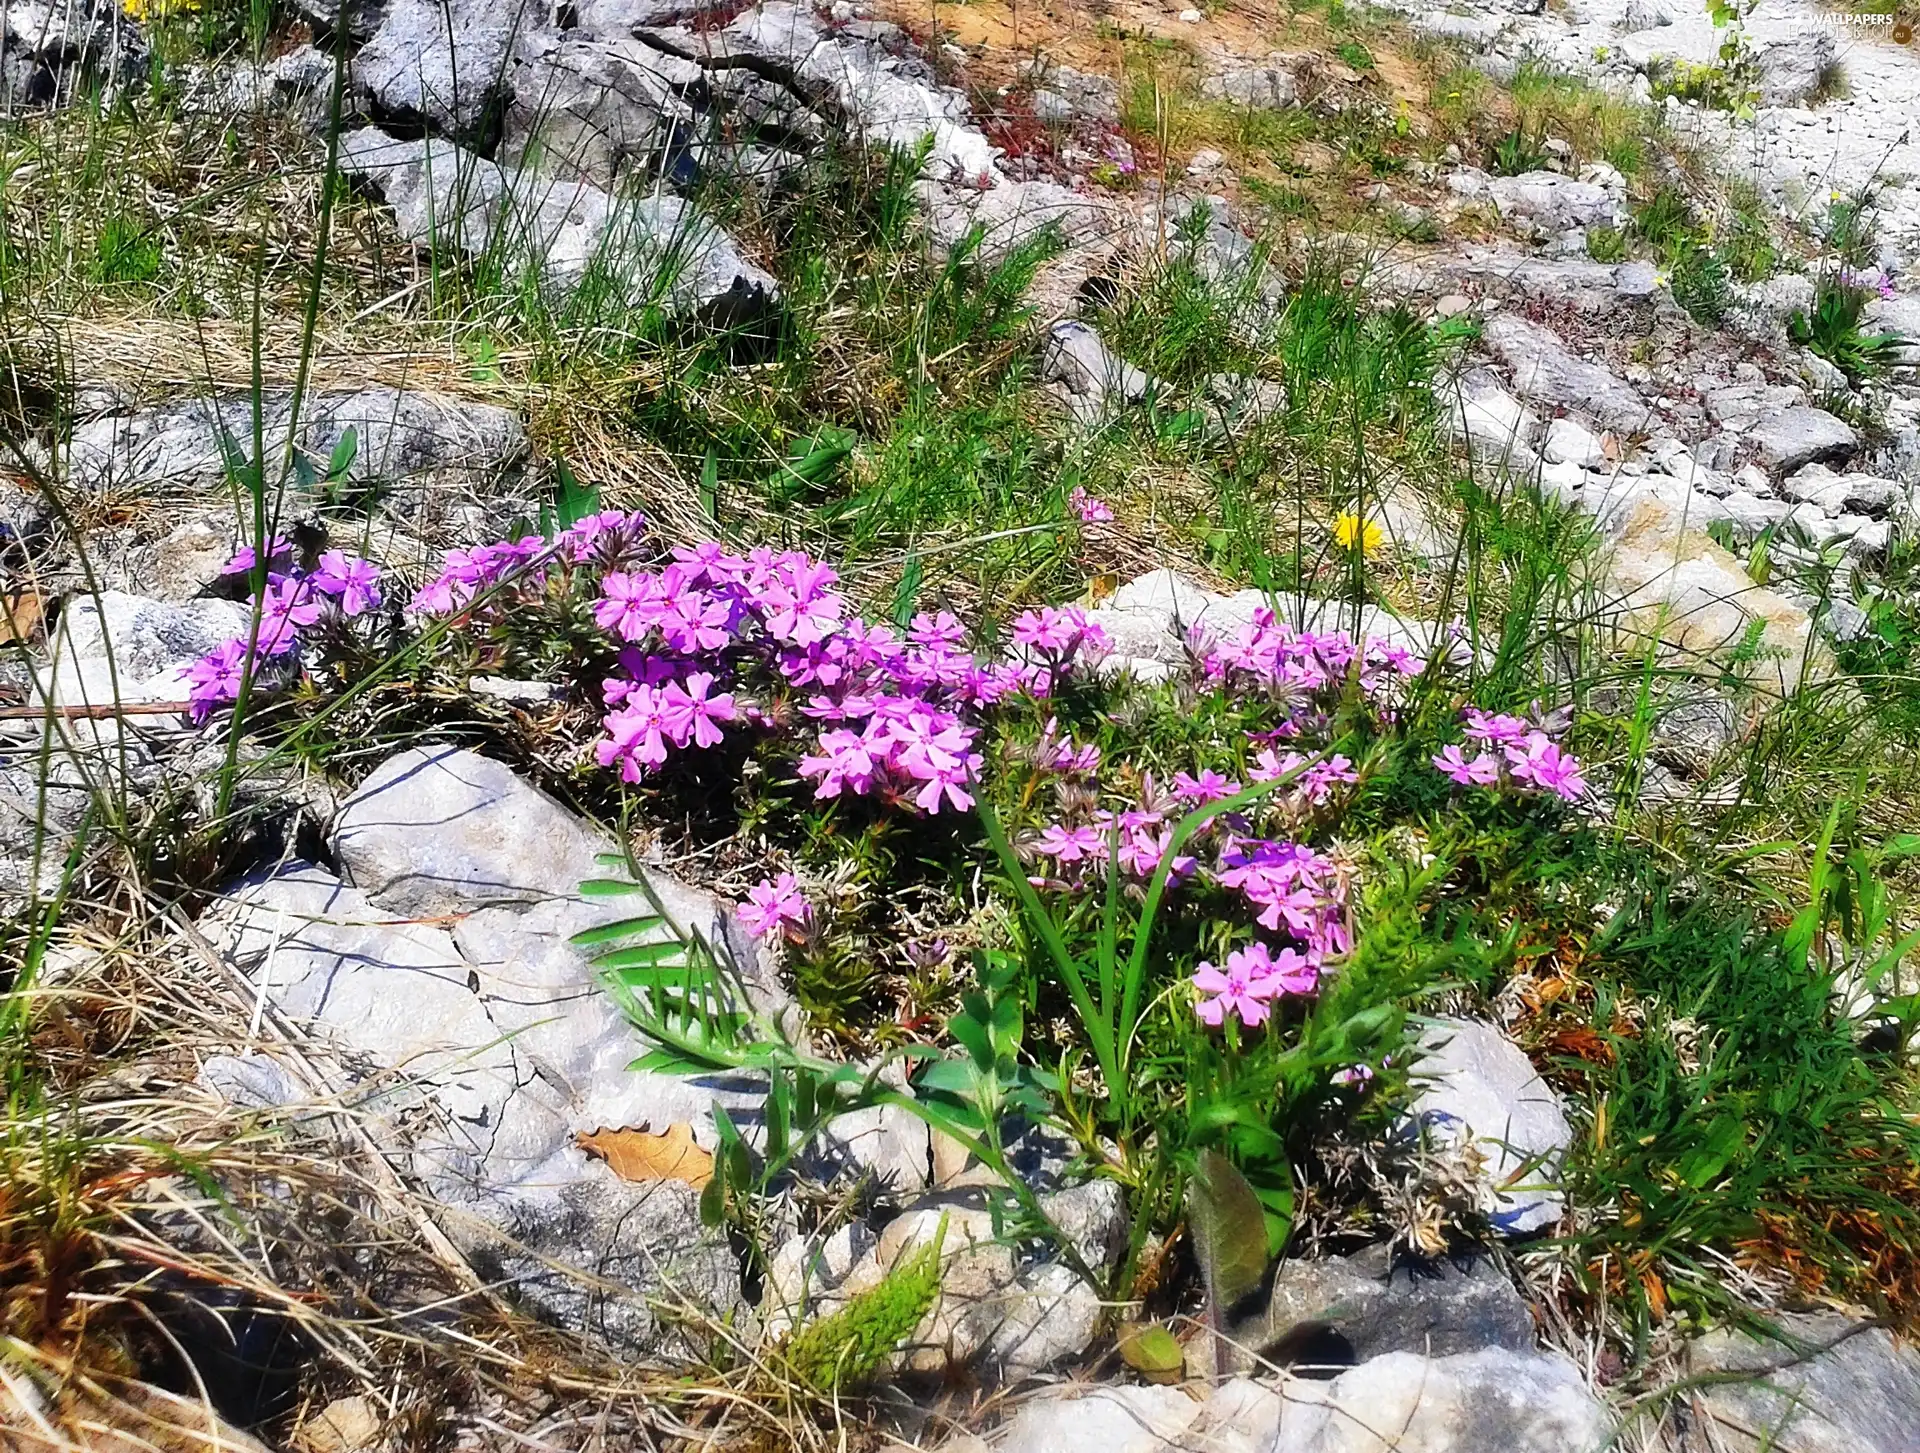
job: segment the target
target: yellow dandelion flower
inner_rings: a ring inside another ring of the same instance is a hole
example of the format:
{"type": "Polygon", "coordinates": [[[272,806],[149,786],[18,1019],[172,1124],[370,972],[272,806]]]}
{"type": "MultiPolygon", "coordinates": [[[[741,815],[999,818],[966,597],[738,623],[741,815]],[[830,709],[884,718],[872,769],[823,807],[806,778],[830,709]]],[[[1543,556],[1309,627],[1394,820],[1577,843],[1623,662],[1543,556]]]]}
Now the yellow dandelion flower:
{"type": "Polygon", "coordinates": [[[139,22],[160,21],[176,14],[199,11],[204,0],[122,0],[122,8],[128,17],[139,22]]]}
{"type": "Polygon", "coordinates": [[[1385,541],[1384,529],[1376,522],[1370,520],[1363,522],[1354,512],[1342,512],[1336,519],[1333,532],[1335,541],[1342,548],[1351,549],[1358,543],[1363,555],[1374,553],[1385,541]]]}

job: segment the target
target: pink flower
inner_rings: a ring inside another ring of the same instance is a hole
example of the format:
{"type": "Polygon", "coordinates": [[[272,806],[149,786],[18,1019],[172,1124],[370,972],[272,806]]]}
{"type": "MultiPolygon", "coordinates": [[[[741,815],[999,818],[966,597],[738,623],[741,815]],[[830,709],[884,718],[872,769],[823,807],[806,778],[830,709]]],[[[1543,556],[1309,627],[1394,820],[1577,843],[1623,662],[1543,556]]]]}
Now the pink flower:
{"type": "Polygon", "coordinates": [[[804,554],[795,553],[778,569],[760,594],[768,633],[778,640],[804,646],[824,639],[839,627],[843,606],[842,598],[829,588],[839,579],[830,567],[810,561],[804,554]]]}
{"type": "Polygon", "coordinates": [[[363,558],[347,556],[338,550],[330,550],[320,556],[317,568],[308,578],[315,591],[339,598],[341,614],[349,618],[377,608],[382,601],[378,583],[381,572],[378,566],[363,558]]]}
{"type": "Polygon", "coordinates": [[[669,682],[661,691],[658,710],[661,723],[679,746],[685,746],[690,742],[703,748],[718,745],[724,737],[717,724],[736,720],[732,694],[708,695],[715,678],[709,673],[690,673],[684,685],[669,682]]]}
{"type": "Polygon", "coordinates": [[[690,653],[719,650],[732,641],[728,627],[733,613],[728,601],[697,589],[687,566],[669,565],[659,578],[659,594],[652,610],[652,619],[667,644],[675,650],[690,653]]]}
{"type": "Polygon", "coordinates": [[[649,685],[636,685],[627,694],[623,708],[602,718],[608,735],[596,745],[596,758],[603,767],[618,764],[623,781],[638,782],[645,770],[663,764],[668,756],[667,725],[661,709],[662,689],[649,685]]]}
{"type": "Polygon", "coordinates": [[[1346,1087],[1364,1088],[1376,1075],[1370,1066],[1358,1062],[1336,1071],[1331,1077],[1333,1083],[1346,1087]]]}
{"type": "Polygon", "coordinates": [[[307,582],[283,576],[272,580],[261,598],[257,642],[259,650],[265,655],[281,655],[290,651],[298,644],[298,630],[317,623],[321,614],[321,608],[307,582]]]}
{"type": "MultiPolygon", "coordinates": [[[[1149,826],[1137,826],[1126,832],[1121,845],[1119,860],[1125,870],[1143,879],[1151,878],[1171,849],[1173,829],[1168,827],[1156,834],[1149,826]]],[[[1191,875],[1197,865],[1196,858],[1183,854],[1170,860],[1168,883],[1179,883],[1191,875]]]]}
{"type": "Polygon", "coordinates": [[[1488,752],[1481,752],[1470,760],[1465,757],[1459,746],[1450,744],[1432,758],[1433,765],[1459,785],[1496,785],[1500,778],[1500,767],[1498,759],[1488,752]]]}
{"type": "Polygon", "coordinates": [[[870,791],[885,755],[862,734],[843,729],[836,729],[822,734],[818,742],[819,752],[802,756],[797,769],[802,777],[819,780],[815,790],[816,798],[823,799],[838,796],[845,789],[863,795],[870,791]]]}
{"type": "Polygon", "coordinates": [[[1576,801],[1586,792],[1587,786],[1581,774],[1581,765],[1577,759],[1565,753],[1542,732],[1536,731],[1529,734],[1523,743],[1506,746],[1505,752],[1511,774],[1517,781],[1529,782],[1544,791],[1551,791],[1569,801],[1576,801]]]}
{"type": "Polygon", "coordinates": [[[1242,790],[1242,785],[1210,769],[1206,769],[1196,776],[1177,771],[1173,780],[1176,793],[1184,800],[1197,806],[1231,797],[1242,790]]]}
{"type": "Polygon", "coordinates": [[[190,715],[195,722],[204,722],[216,707],[237,699],[247,660],[247,642],[236,639],[224,643],[185,668],[183,676],[189,687],[190,715]]]}
{"type": "Polygon", "coordinates": [[[737,906],[736,916],[754,938],[764,938],[778,930],[793,934],[804,933],[812,925],[813,909],[799,890],[799,885],[793,874],[783,872],[776,879],[762,881],[748,890],[748,901],[737,906]]]}
{"type": "MultiPolygon", "coordinates": [[[[257,551],[250,545],[241,548],[222,566],[219,575],[226,576],[249,574],[257,563],[257,551]]],[[[293,547],[292,542],[285,537],[276,535],[272,538],[268,552],[269,569],[278,570],[283,569],[291,563],[293,547]]]]}
{"type": "Polygon", "coordinates": [[[1055,665],[1064,665],[1068,657],[1082,652],[1096,658],[1111,650],[1111,643],[1104,630],[1076,606],[1061,607],[1044,607],[1023,612],[1012,623],[1011,634],[1014,644],[1037,652],[1055,665]]]}
{"type": "Polygon", "coordinates": [[[1271,1015],[1271,1000],[1285,993],[1311,992],[1315,979],[1303,978],[1299,966],[1290,961],[1284,970],[1277,964],[1263,944],[1256,944],[1230,954],[1224,972],[1206,961],[1199,964],[1191,982],[1204,994],[1212,996],[1196,1004],[1197,1017],[1210,1026],[1220,1026],[1228,1013],[1238,1013],[1244,1025],[1255,1028],[1271,1015]],[[1305,989],[1295,989],[1290,985],[1305,982],[1305,989]]]}
{"type": "Polygon", "coordinates": [[[610,572],[601,579],[602,598],[593,605],[593,618],[601,628],[626,641],[640,641],[651,628],[656,617],[659,599],[659,578],[653,575],[610,572]]]}
{"type": "Polygon", "coordinates": [[[1489,713],[1468,707],[1462,714],[1466,724],[1466,735],[1470,740],[1494,747],[1504,747],[1524,742],[1531,728],[1524,719],[1510,715],[1489,713]]]}
{"type": "Polygon", "coordinates": [[[1113,510],[1107,503],[1091,495],[1082,486],[1075,486],[1070,495],[1070,503],[1082,522],[1090,524],[1111,522],[1115,518],[1113,510]]]}
{"type": "Polygon", "coordinates": [[[1092,827],[1066,828],[1056,823],[1044,827],[1034,845],[1038,851],[1064,865],[1085,861],[1098,861],[1105,858],[1107,850],[1106,841],[1098,830],[1092,827]]]}

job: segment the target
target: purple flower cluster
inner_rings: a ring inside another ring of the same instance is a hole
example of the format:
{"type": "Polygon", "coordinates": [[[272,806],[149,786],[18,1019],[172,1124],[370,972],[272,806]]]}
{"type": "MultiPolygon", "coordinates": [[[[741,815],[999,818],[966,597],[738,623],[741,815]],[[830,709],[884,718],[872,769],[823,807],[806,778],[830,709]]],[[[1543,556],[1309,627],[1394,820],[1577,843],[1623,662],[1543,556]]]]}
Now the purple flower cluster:
{"type": "MultiPolygon", "coordinates": [[[[717,747],[733,730],[805,723],[796,769],[821,799],[863,795],[930,813],[971,807],[973,779],[985,764],[978,745],[978,713],[1014,694],[1047,695],[1057,675],[1105,650],[1104,635],[1075,608],[1028,611],[1013,622],[1013,637],[1028,655],[1026,664],[984,665],[965,649],[966,629],[948,612],[915,617],[904,635],[849,614],[835,571],[801,552],[760,548],[739,556],[712,541],[649,559],[642,518],[613,513],[583,521],[548,546],[536,537],[449,554],[442,572],[415,600],[428,613],[499,609],[547,587],[554,571],[598,566],[590,608],[592,620],[620,645],[617,674],[603,683],[605,737],[596,746],[598,761],[635,783],[683,749],[717,747]]],[[[1097,750],[1064,744],[1074,762],[1097,764],[1097,750]]]]}
{"type": "Polygon", "coordinates": [[[1892,300],[1898,296],[1897,289],[1891,277],[1880,268],[1856,269],[1843,264],[1838,270],[1837,279],[1842,286],[1876,293],[1881,299],[1892,300]]]}
{"type": "Polygon", "coordinates": [[[1081,522],[1086,524],[1109,523],[1116,518],[1112,509],[1104,500],[1092,495],[1083,486],[1075,486],[1071,492],[1069,503],[1081,522]]]}
{"type": "MultiPolygon", "coordinates": [[[[1304,698],[1343,686],[1350,679],[1356,679],[1367,699],[1383,710],[1392,706],[1397,686],[1425,670],[1425,660],[1404,648],[1372,637],[1357,643],[1345,632],[1296,631],[1278,623],[1272,610],[1263,607],[1224,641],[1216,640],[1202,621],[1189,632],[1189,641],[1208,677],[1234,685],[1304,698]]],[[[1309,724],[1297,719],[1282,732],[1292,736],[1309,724]]]]}
{"type": "MultiPolygon", "coordinates": [[[[184,669],[192,720],[203,722],[217,709],[238,699],[243,681],[270,663],[281,667],[295,660],[303,632],[324,622],[361,617],[379,608],[382,598],[379,567],[364,559],[332,549],[321,554],[311,570],[298,567],[293,560],[293,546],[278,536],[269,544],[265,587],[256,601],[257,625],[248,635],[228,640],[184,669]]],[[[260,561],[254,547],[244,547],[220,571],[225,578],[252,574],[260,561]]]]}
{"type": "Polygon", "coordinates": [[[509,612],[530,593],[544,588],[551,573],[595,563],[603,569],[615,569],[641,547],[647,521],[641,512],[605,511],[578,521],[549,542],[538,534],[446,553],[441,572],[416,593],[411,604],[418,613],[447,616],[474,607],[509,612]]]}
{"type": "Polygon", "coordinates": [[[1314,965],[1351,950],[1351,940],[1347,926],[1344,882],[1332,863],[1306,846],[1286,841],[1232,837],[1224,845],[1215,879],[1221,886],[1239,892],[1258,913],[1259,926],[1273,932],[1285,931],[1299,941],[1314,965]]]}
{"type": "Polygon", "coordinates": [[[1547,729],[1522,717],[1467,708],[1463,713],[1465,734],[1475,753],[1470,758],[1459,744],[1449,744],[1431,759],[1435,767],[1460,786],[1509,786],[1556,795],[1569,802],[1578,801],[1588,792],[1580,761],[1555,743],[1547,729]]]}

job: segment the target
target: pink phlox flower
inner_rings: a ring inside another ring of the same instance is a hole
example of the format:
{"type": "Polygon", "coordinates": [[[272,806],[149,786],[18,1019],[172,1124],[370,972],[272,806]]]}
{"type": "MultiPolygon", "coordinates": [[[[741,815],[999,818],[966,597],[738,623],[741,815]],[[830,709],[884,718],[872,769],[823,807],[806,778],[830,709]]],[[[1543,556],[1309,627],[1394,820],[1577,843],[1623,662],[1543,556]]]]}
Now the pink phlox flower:
{"type": "Polygon", "coordinates": [[[659,578],[659,596],[652,610],[653,621],[670,647],[690,654],[718,650],[731,643],[733,638],[728,628],[733,615],[732,603],[701,590],[694,582],[693,573],[683,564],[668,565],[659,578]]]}
{"type": "Polygon", "coordinates": [[[662,710],[662,688],[637,683],[628,694],[622,707],[602,718],[608,735],[596,744],[596,758],[603,767],[618,764],[623,780],[636,783],[647,769],[661,765],[667,759],[669,734],[662,710]]]}
{"type": "Polygon", "coordinates": [[[1369,662],[1385,667],[1403,677],[1419,676],[1425,668],[1425,661],[1419,656],[1403,647],[1371,637],[1367,644],[1367,658],[1369,662]]]}
{"type": "Polygon", "coordinates": [[[1076,655],[1096,660],[1111,651],[1111,642],[1103,628],[1093,621],[1078,606],[1044,607],[1023,612],[1012,622],[1011,633],[1013,644],[1038,652],[1057,668],[1076,655]]]}
{"type": "Polygon", "coordinates": [[[320,619],[322,608],[308,582],[286,576],[273,577],[261,599],[257,638],[258,649],[265,655],[282,655],[297,646],[299,629],[313,625],[320,619]]]}
{"type": "Polygon", "coordinates": [[[844,729],[837,729],[820,734],[817,753],[802,756],[797,769],[802,777],[819,780],[814,792],[818,799],[837,797],[846,789],[861,796],[871,791],[875,777],[885,758],[885,747],[870,740],[866,734],[844,729]]]}
{"type": "Polygon", "coordinates": [[[1375,1073],[1369,1065],[1357,1063],[1345,1067],[1335,1072],[1331,1078],[1333,1083],[1345,1087],[1362,1088],[1375,1078],[1375,1073]]]}
{"type": "Polygon", "coordinates": [[[602,577],[600,584],[602,596],[591,608],[597,626],[626,641],[642,640],[652,628],[657,616],[661,594],[659,576],[648,573],[609,572],[602,577]]]}
{"type": "Polygon", "coordinates": [[[1043,607],[1022,612],[1012,623],[1011,633],[1014,644],[1057,656],[1064,655],[1071,647],[1075,639],[1074,626],[1065,613],[1052,607],[1043,607]]]}
{"type": "Polygon", "coordinates": [[[1310,766],[1300,779],[1301,789],[1307,798],[1317,805],[1327,801],[1336,785],[1352,785],[1358,782],[1358,773],[1349,759],[1343,755],[1338,754],[1310,766]]]}
{"type": "Polygon", "coordinates": [[[1500,760],[1488,752],[1481,752],[1469,760],[1458,745],[1449,744],[1432,758],[1433,765],[1457,784],[1492,786],[1500,780],[1500,760]]]}
{"type": "Polygon", "coordinates": [[[1198,963],[1191,982],[1206,996],[1196,1004],[1196,1013],[1202,1022],[1213,1027],[1222,1026],[1228,1013],[1237,1013],[1245,1027],[1257,1027],[1270,1017],[1272,1000],[1284,991],[1278,977],[1273,974],[1264,947],[1256,945],[1251,949],[1237,950],[1229,955],[1224,971],[1207,962],[1198,963]]]}
{"type": "Polygon", "coordinates": [[[1037,765],[1067,775],[1087,775],[1096,772],[1102,758],[1100,748],[1093,744],[1076,747],[1070,734],[1060,732],[1057,717],[1048,721],[1036,746],[1035,757],[1037,765]]]}
{"type": "Polygon", "coordinates": [[[1469,740],[1500,748],[1523,744],[1532,728],[1523,718],[1505,714],[1490,713],[1468,707],[1462,714],[1466,724],[1465,733],[1469,740]]]}
{"type": "Polygon", "coordinates": [[[1304,997],[1317,991],[1322,969],[1312,956],[1301,953],[1291,946],[1283,947],[1275,954],[1264,945],[1255,944],[1249,950],[1249,954],[1255,950],[1265,957],[1268,973],[1276,979],[1283,993],[1304,997]]]}
{"type": "Polygon", "coordinates": [[[316,570],[307,578],[315,590],[338,598],[342,615],[350,618],[379,607],[382,600],[379,587],[380,567],[363,558],[348,556],[337,550],[329,550],[319,557],[316,570]]]}
{"type": "Polygon", "coordinates": [[[748,889],[747,901],[736,907],[736,916],[754,938],[764,938],[776,932],[806,933],[813,921],[813,907],[803,895],[794,874],[782,872],[776,879],[764,880],[748,889]]]}
{"type": "Polygon", "coordinates": [[[605,510],[581,519],[556,536],[553,543],[556,552],[574,563],[587,563],[603,545],[624,543],[629,539],[636,541],[645,532],[646,517],[638,511],[605,510]]]}
{"type": "MultiPolygon", "coordinates": [[[[1152,877],[1171,850],[1174,829],[1169,826],[1156,833],[1149,827],[1137,827],[1124,833],[1120,844],[1119,861],[1123,869],[1143,879],[1152,877]]],[[[1168,876],[1169,883],[1178,884],[1191,876],[1197,866],[1197,860],[1190,855],[1182,854],[1171,858],[1168,876]]]]}
{"type": "Polygon", "coordinates": [[[696,672],[688,675],[684,684],[671,683],[662,689],[658,708],[663,727],[678,745],[716,746],[724,739],[719,724],[737,720],[732,694],[709,695],[715,679],[711,673],[696,672]]]}
{"type": "Polygon", "coordinates": [[[1560,749],[1545,733],[1537,731],[1529,734],[1523,745],[1511,745],[1506,748],[1509,770],[1516,780],[1531,783],[1543,791],[1550,791],[1569,801],[1577,801],[1588,790],[1578,760],[1560,749]]]}
{"type": "Polygon", "coordinates": [[[984,756],[972,750],[976,732],[960,723],[957,717],[921,702],[913,702],[904,710],[887,707],[875,719],[876,726],[884,723],[891,767],[924,784],[914,801],[925,811],[938,812],[944,802],[959,811],[971,806],[973,799],[966,790],[971,774],[984,765],[984,756]]]}
{"type": "Polygon", "coordinates": [[[715,586],[734,583],[743,579],[750,568],[745,560],[728,552],[720,542],[709,540],[693,546],[674,546],[671,552],[676,562],[682,565],[704,585],[715,586]]]}
{"type": "Polygon", "coordinates": [[[1051,824],[1043,828],[1035,843],[1035,848],[1042,854],[1053,858],[1062,865],[1084,862],[1103,861],[1107,854],[1107,842],[1097,828],[1084,826],[1070,829],[1058,824],[1051,824]]]}
{"type": "Polygon", "coordinates": [[[915,615],[910,622],[907,638],[912,644],[929,650],[954,651],[962,647],[966,639],[965,627],[952,612],[943,610],[934,615],[923,613],[915,615]]]}
{"type": "Polygon", "coordinates": [[[840,626],[844,605],[842,597],[831,588],[839,578],[829,566],[813,562],[797,552],[776,566],[764,588],[758,592],[765,614],[766,631],[777,640],[802,645],[825,639],[840,626]]]}
{"type": "MultiPolygon", "coordinates": [[[[242,546],[217,572],[224,577],[250,573],[255,568],[258,558],[255,546],[242,546]]],[[[292,561],[293,543],[287,538],[276,534],[271,540],[268,552],[268,565],[270,570],[284,570],[292,561]]]]}
{"type": "Polygon", "coordinates": [[[1203,769],[1197,776],[1177,771],[1173,780],[1175,792],[1182,800],[1197,806],[1231,797],[1242,790],[1242,785],[1211,769],[1203,769]]]}
{"type": "Polygon", "coordinates": [[[1070,504],[1082,522],[1090,524],[1111,522],[1115,518],[1113,510],[1106,502],[1092,495],[1083,486],[1075,486],[1070,494],[1070,504]]]}
{"type": "Polygon", "coordinates": [[[224,643],[185,667],[182,676],[189,689],[190,717],[197,723],[205,721],[216,707],[237,699],[247,662],[247,641],[236,639],[224,643]]]}

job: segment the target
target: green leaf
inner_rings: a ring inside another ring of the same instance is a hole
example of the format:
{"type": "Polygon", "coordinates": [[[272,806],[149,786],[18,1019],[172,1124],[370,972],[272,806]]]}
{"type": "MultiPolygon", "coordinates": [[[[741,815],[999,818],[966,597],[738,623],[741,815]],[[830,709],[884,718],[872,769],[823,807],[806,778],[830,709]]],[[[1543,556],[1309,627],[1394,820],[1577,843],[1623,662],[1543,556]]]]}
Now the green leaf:
{"type": "Polygon", "coordinates": [[[564,530],[601,511],[601,496],[598,487],[582,485],[564,459],[556,456],[554,463],[556,486],[554,508],[559,529],[564,530]]]}
{"type": "Polygon", "coordinates": [[[597,956],[594,961],[600,968],[612,970],[669,965],[681,968],[688,967],[681,961],[686,949],[677,939],[670,938],[663,941],[638,945],[612,950],[597,956]]]}
{"type": "Polygon", "coordinates": [[[587,947],[658,930],[666,921],[658,915],[641,915],[582,930],[570,937],[569,943],[578,947],[587,947]]]}
{"type": "Polygon", "coordinates": [[[1189,1217],[1196,1253],[1217,1317],[1260,1286],[1268,1263],[1266,1217],[1259,1198],[1241,1172],[1217,1150],[1200,1151],[1189,1187],[1189,1217]]]}
{"type": "Polygon", "coordinates": [[[925,1068],[914,1079],[914,1088],[919,1091],[964,1097],[972,1088],[974,1083],[974,1068],[960,1059],[946,1059],[925,1068]]]}
{"type": "Polygon", "coordinates": [[[904,631],[908,627],[915,610],[924,575],[924,569],[920,555],[915,552],[907,554],[901,578],[894,592],[890,616],[897,627],[904,631]]]}
{"type": "Polygon", "coordinates": [[[337,482],[345,477],[357,455],[358,437],[356,427],[349,425],[343,431],[330,456],[326,471],[326,477],[329,482],[337,482]]]}
{"type": "Polygon", "coordinates": [[[717,526],[719,517],[719,481],[717,452],[710,444],[704,459],[698,487],[698,492],[702,510],[709,520],[717,526]]]}
{"type": "Polygon", "coordinates": [[[1117,1335],[1117,1349],[1122,1360],[1150,1383],[1169,1384],[1180,1381],[1185,1371],[1185,1352],[1170,1331],[1163,1326],[1126,1323],[1121,1326],[1117,1335]]]}
{"type": "Polygon", "coordinates": [[[580,881],[577,889],[583,897],[606,897],[630,895],[644,892],[644,888],[638,884],[624,879],[607,879],[597,878],[580,881]]]}

